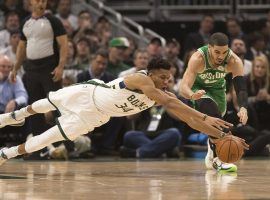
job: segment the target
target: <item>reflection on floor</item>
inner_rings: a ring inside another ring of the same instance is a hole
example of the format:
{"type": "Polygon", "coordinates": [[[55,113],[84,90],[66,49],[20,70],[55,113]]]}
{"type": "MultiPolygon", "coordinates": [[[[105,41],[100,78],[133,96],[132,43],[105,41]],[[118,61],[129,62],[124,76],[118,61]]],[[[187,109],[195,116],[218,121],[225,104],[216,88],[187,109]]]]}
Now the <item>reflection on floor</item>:
{"type": "Polygon", "coordinates": [[[102,200],[106,199],[141,200],[149,199],[153,200],[182,199],[180,200],[191,199],[270,199],[270,164],[269,160],[243,160],[238,164],[239,168],[238,174],[234,173],[230,174],[223,174],[213,171],[204,169],[203,160],[195,160],[143,161],[130,161],[92,162],[28,162],[12,160],[0,167],[0,199],[36,199],[40,200],[47,199],[89,199],[102,200]]]}

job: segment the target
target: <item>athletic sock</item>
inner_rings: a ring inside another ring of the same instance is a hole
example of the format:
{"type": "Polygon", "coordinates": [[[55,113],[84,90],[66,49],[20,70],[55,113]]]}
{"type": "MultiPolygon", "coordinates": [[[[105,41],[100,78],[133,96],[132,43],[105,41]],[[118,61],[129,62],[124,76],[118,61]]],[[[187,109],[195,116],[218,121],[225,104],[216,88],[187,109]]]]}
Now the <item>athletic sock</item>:
{"type": "Polygon", "coordinates": [[[22,120],[31,115],[33,115],[27,111],[27,107],[23,107],[25,108],[21,108],[20,110],[15,111],[15,119],[18,121],[22,120]]]}

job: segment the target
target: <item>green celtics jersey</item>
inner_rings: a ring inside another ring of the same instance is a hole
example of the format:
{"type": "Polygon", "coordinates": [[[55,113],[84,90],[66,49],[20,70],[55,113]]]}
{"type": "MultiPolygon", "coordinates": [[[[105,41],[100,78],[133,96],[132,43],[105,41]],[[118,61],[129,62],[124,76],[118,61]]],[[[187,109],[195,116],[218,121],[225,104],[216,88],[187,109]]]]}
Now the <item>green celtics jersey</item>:
{"type": "Polygon", "coordinates": [[[206,45],[198,49],[198,52],[203,56],[204,60],[204,68],[203,72],[198,73],[195,80],[192,90],[195,92],[198,90],[205,90],[206,94],[202,97],[205,98],[210,98],[217,103],[219,109],[222,114],[224,114],[226,110],[226,93],[225,95],[226,79],[225,81],[227,63],[231,55],[231,51],[230,48],[223,62],[220,66],[216,67],[212,67],[209,61],[209,59],[208,46],[206,45]]]}

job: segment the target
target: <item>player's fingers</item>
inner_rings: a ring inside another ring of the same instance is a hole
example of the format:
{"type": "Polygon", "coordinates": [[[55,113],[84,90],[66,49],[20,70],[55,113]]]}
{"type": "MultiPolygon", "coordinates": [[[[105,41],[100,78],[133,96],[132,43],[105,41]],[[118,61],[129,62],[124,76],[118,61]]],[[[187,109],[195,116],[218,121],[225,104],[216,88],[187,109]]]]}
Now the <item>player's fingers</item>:
{"type": "Polygon", "coordinates": [[[222,120],[218,120],[218,124],[222,127],[225,128],[229,128],[233,125],[229,123],[222,120]]]}
{"type": "Polygon", "coordinates": [[[247,143],[243,142],[242,144],[244,148],[244,149],[249,150],[249,145],[247,143]]]}
{"type": "Polygon", "coordinates": [[[227,125],[228,126],[232,127],[234,125],[230,123],[221,119],[218,119],[219,121],[220,122],[227,125]]]}

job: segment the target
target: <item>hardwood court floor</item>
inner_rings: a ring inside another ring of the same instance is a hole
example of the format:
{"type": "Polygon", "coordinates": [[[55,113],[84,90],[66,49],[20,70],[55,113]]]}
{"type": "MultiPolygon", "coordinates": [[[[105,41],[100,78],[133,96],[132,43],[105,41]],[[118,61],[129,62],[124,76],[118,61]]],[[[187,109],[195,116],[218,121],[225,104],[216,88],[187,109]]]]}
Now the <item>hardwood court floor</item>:
{"type": "Polygon", "coordinates": [[[125,200],[144,200],[148,199],[153,200],[196,199],[270,199],[270,160],[244,160],[239,163],[239,170],[238,174],[219,174],[211,170],[204,170],[203,160],[184,160],[154,161],[117,161],[63,162],[28,162],[12,160],[0,167],[0,199],[32,200],[63,199],[76,199],[112,200],[116,199],[125,200]]]}

